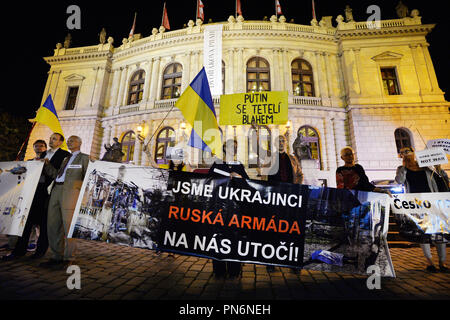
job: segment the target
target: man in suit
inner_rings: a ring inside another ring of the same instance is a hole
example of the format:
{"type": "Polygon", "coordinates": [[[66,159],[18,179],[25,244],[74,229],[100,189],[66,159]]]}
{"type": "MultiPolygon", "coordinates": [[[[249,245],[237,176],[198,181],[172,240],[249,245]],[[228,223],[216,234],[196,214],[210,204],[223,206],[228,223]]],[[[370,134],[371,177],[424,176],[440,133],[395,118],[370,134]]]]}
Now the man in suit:
{"type": "Polygon", "coordinates": [[[89,155],[80,152],[82,141],[78,136],[71,136],[67,141],[68,147],[72,154],[66,157],[61,166],[60,170],[56,170],[45,163],[44,170],[55,179],[51,191],[48,209],[48,218],[47,223],[49,244],[52,254],[52,258],[48,261],[41,264],[44,267],[62,266],[72,259],[76,244],[74,239],[67,238],[78,197],[89,163],[89,155]]]}
{"type": "MultiPolygon", "coordinates": [[[[33,225],[38,225],[40,230],[35,253],[31,257],[33,260],[44,256],[48,248],[47,223],[47,210],[49,195],[47,189],[53,179],[43,170],[35,192],[32,204],[22,236],[18,240],[15,248],[10,255],[2,257],[2,260],[7,261],[21,257],[26,254],[29,240],[33,225]]],[[[67,151],[60,149],[60,147],[64,141],[64,137],[58,133],[53,133],[49,139],[49,145],[50,149],[47,150],[47,144],[42,140],[38,140],[34,142],[33,146],[36,156],[28,161],[43,161],[48,158],[48,166],[50,166],[55,170],[59,170],[63,161],[66,156],[71,154],[67,151]]]]}

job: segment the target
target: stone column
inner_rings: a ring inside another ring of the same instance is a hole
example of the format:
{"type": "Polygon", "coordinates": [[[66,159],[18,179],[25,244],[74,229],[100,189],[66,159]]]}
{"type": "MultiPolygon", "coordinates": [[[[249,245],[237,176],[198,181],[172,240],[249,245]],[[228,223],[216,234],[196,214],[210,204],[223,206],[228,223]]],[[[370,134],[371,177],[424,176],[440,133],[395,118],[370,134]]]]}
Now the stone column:
{"type": "Polygon", "coordinates": [[[331,88],[331,76],[330,72],[329,67],[327,64],[328,56],[329,54],[325,52],[323,52],[321,56],[322,68],[323,71],[324,69],[324,73],[326,76],[326,81],[324,81],[324,85],[326,88],[327,98],[331,98],[330,94],[331,88]]]}
{"type": "Polygon", "coordinates": [[[128,66],[126,66],[124,72],[123,70],[124,76],[123,78],[122,76],[121,86],[119,94],[118,103],[119,106],[123,106],[127,104],[123,101],[125,101],[125,98],[127,90],[127,86],[129,75],[131,68],[128,66]]]}
{"type": "Polygon", "coordinates": [[[145,81],[143,95],[143,102],[147,102],[149,99],[150,94],[150,90],[151,76],[152,76],[154,59],[153,58],[148,61],[148,67],[146,71],[145,81]]]}
{"type": "Polygon", "coordinates": [[[121,105],[121,101],[120,99],[123,86],[124,79],[128,67],[120,67],[120,75],[119,80],[120,78],[118,85],[118,89],[115,95],[114,102],[114,107],[120,106],[121,105]]]}
{"type": "Polygon", "coordinates": [[[238,93],[242,93],[247,92],[247,83],[245,83],[246,67],[246,66],[243,60],[243,53],[244,49],[242,48],[238,48],[237,51],[237,67],[238,65],[237,72],[237,88],[236,92],[238,93]]]}
{"type": "Polygon", "coordinates": [[[161,74],[160,76],[160,65],[161,59],[160,57],[156,57],[153,63],[153,64],[150,87],[150,95],[149,100],[152,106],[154,106],[155,99],[156,101],[157,99],[157,93],[156,93],[158,82],[158,78],[162,76],[161,74]]]}
{"type": "MultiPolygon", "coordinates": [[[[52,98],[53,102],[56,103],[56,95],[58,88],[60,76],[62,71],[60,69],[59,71],[55,71],[56,74],[57,72],[57,77],[56,82],[53,93],[52,98]]],[[[57,108],[56,106],[55,104],[55,108],[57,108]]],[[[64,106],[63,107],[64,109],[64,106]]]]}
{"type": "Polygon", "coordinates": [[[292,90],[292,86],[290,82],[291,78],[290,73],[291,75],[290,67],[287,56],[288,51],[287,49],[283,49],[281,50],[282,54],[282,60],[283,72],[282,79],[280,79],[282,84],[284,83],[284,88],[282,88],[283,91],[287,90],[291,96],[293,94],[292,90]]]}
{"type": "Polygon", "coordinates": [[[431,92],[439,92],[440,90],[437,79],[434,67],[431,58],[428,48],[429,44],[427,43],[428,44],[421,45],[423,54],[424,56],[426,66],[431,87],[431,92]]]}
{"type": "Polygon", "coordinates": [[[117,87],[118,87],[120,80],[121,73],[121,69],[119,68],[113,70],[114,73],[113,80],[111,87],[109,105],[109,107],[115,107],[117,99],[117,95],[118,91],[117,87]]]}
{"type": "Polygon", "coordinates": [[[235,68],[234,57],[234,49],[228,49],[227,51],[229,59],[228,58],[229,63],[226,66],[226,70],[225,75],[226,79],[225,88],[228,88],[228,90],[223,92],[227,93],[225,94],[230,94],[234,93],[235,84],[234,81],[235,68]]]}
{"type": "Polygon", "coordinates": [[[273,56],[272,54],[273,60],[273,68],[274,72],[272,74],[273,79],[272,83],[275,85],[271,86],[273,91],[281,91],[281,85],[282,81],[281,80],[282,72],[280,72],[280,65],[279,61],[280,55],[280,49],[278,48],[273,48],[272,50],[273,56]]]}
{"type": "Polygon", "coordinates": [[[191,71],[191,57],[192,53],[193,52],[189,51],[185,53],[185,62],[182,75],[182,79],[181,92],[185,92],[184,91],[190,83],[190,79],[191,79],[190,75],[191,71]]]}
{"type": "MultiPolygon", "coordinates": [[[[141,165],[141,161],[142,149],[143,146],[141,142],[138,137],[138,133],[136,132],[135,142],[133,158],[133,161],[135,165],[141,165]]],[[[138,127],[136,126],[141,125],[143,124],[139,124],[135,126],[138,127]]],[[[142,135],[142,132],[141,133],[142,135]]]]}
{"type": "Polygon", "coordinates": [[[43,104],[47,98],[49,94],[52,81],[53,76],[53,72],[48,72],[49,76],[48,75],[46,85],[44,90],[44,94],[41,101],[41,105],[43,105],[43,104]]]}
{"type": "Polygon", "coordinates": [[[94,83],[91,97],[90,107],[92,107],[94,102],[94,98],[97,86],[97,83],[98,75],[100,67],[96,66],[98,67],[94,67],[93,70],[96,71],[94,83]]]}
{"type": "Polygon", "coordinates": [[[423,86],[422,82],[425,83],[425,82],[422,76],[423,74],[419,68],[417,61],[418,58],[417,53],[417,49],[418,45],[409,45],[410,51],[411,49],[411,54],[413,59],[416,77],[418,84],[419,91],[419,95],[422,96],[423,92],[423,90],[422,86],[423,86]]]}
{"type": "Polygon", "coordinates": [[[360,81],[359,77],[360,69],[359,63],[360,59],[360,49],[355,49],[355,47],[352,51],[354,55],[354,61],[356,73],[354,73],[356,78],[355,82],[357,86],[357,91],[355,92],[359,95],[363,94],[362,93],[360,81]]]}
{"type": "Polygon", "coordinates": [[[317,97],[321,97],[321,86],[320,72],[318,60],[320,60],[318,58],[319,52],[315,51],[313,52],[314,58],[313,71],[313,75],[315,86],[315,96],[317,97]]]}

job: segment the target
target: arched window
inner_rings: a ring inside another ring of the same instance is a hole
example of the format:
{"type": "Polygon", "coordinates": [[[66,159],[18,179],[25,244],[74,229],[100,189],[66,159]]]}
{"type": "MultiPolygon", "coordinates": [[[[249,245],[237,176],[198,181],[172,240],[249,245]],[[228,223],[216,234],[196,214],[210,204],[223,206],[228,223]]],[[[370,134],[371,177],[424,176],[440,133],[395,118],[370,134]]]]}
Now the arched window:
{"type": "Polygon", "coordinates": [[[261,57],[254,57],[247,62],[247,92],[258,91],[271,91],[270,80],[270,67],[268,61],[261,57]]]}
{"type": "Polygon", "coordinates": [[[164,127],[158,134],[156,139],[156,143],[155,162],[158,164],[168,164],[168,160],[166,159],[166,155],[167,147],[174,147],[175,145],[175,132],[173,128],[169,127],[164,127]]]}
{"type": "Polygon", "coordinates": [[[269,128],[265,126],[254,126],[249,130],[248,139],[248,158],[249,168],[255,168],[268,167],[270,166],[271,148],[271,132],[269,128]]]}
{"type": "Polygon", "coordinates": [[[145,78],[145,71],[143,70],[137,70],[133,75],[131,79],[129,88],[128,105],[135,104],[139,103],[142,99],[143,98],[143,94],[145,78]]]}
{"type": "Polygon", "coordinates": [[[121,142],[122,146],[122,151],[124,154],[122,158],[122,162],[128,162],[133,161],[134,150],[135,144],[135,135],[134,131],[128,131],[123,137],[121,142]]]}
{"type": "Polygon", "coordinates": [[[320,145],[319,136],[316,130],[310,126],[303,126],[299,128],[296,141],[294,143],[294,149],[297,156],[300,160],[317,160],[321,163],[320,145]]]}
{"type": "Polygon", "coordinates": [[[314,86],[313,73],[311,65],[306,61],[302,59],[297,59],[292,62],[291,67],[292,78],[293,94],[296,96],[307,96],[314,97],[315,95],[314,90],[314,86]]]}
{"type": "Polygon", "coordinates": [[[412,147],[412,142],[410,134],[407,130],[401,128],[397,128],[394,133],[397,150],[397,153],[401,152],[400,151],[400,149],[407,147],[412,147]]]}
{"type": "Polygon", "coordinates": [[[163,77],[163,81],[161,99],[163,100],[177,98],[179,97],[181,93],[182,71],[182,65],[178,63],[172,63],[164,69],[163,77]]]}

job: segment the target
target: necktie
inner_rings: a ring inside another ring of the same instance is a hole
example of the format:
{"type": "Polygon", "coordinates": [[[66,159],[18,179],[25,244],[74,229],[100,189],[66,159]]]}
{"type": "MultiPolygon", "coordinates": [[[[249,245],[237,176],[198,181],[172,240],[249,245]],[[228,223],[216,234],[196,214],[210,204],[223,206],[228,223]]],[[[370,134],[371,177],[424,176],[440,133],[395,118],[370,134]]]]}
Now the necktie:
{"type": "Polygon", "coordinates": [[[68,164],[71,157],[72,156],[68,157],[70,156],[66,157],[64,161],[64,165],[61,168],[57,176],[57,178],[60,178],[62,176],[67,165],[68,164]]]}

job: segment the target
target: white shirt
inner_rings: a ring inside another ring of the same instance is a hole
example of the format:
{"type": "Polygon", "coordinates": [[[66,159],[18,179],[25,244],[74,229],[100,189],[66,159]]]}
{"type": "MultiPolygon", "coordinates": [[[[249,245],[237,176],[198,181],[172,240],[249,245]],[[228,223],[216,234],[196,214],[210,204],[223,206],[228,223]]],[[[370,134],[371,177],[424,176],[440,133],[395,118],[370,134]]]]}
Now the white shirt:
{"type": "Polygon", "coordinates": [[[67,170],[76,157],[80,152],[81,151],[76,151],[74,152],[73,152],[66,166],[65,167],[63,174],[58,178],[55,179],[56,182],[60,183],[64,182],[66,173],[67,170]]]}
{"type": "Polygon", "coordinates": [[[47,150],[47,152],[45,158],[49,159],[47,160],[51,160],[51,159],[56,152],[58,151],[59,147],[55,149],[51,149],[47,150]]]}

